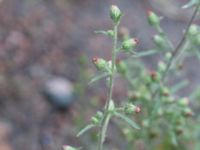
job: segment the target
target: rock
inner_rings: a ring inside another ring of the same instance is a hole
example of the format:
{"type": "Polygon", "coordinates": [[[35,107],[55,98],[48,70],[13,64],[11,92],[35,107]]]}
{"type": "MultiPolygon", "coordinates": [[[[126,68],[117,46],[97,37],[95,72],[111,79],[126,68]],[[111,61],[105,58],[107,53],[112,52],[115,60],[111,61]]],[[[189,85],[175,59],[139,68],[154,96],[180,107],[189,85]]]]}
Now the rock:
{"type": "Polygon", "coordinates": [[[55,107],[59,109],[65,109],[69,108],[69,107],[72,103],[74,99],[74,89],[72,83],[68,80],[64,78],[58,77],[54,77],[46,82],[44,86],[43,93],[43,94],[51,104],[55,107]]]}

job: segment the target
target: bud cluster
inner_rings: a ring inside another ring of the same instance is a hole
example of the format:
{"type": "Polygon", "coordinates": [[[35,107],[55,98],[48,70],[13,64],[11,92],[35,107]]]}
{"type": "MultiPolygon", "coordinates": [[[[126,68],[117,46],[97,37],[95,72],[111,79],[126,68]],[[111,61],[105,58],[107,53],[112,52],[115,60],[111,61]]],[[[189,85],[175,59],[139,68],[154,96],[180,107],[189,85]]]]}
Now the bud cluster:
{"type": "Polygon", "coordinates": [[[103,113],[99,111],[95,114],[96,115],[91,118],[91,123],[94,125],[99,125],[101,122],[103,118],[103,113]]]}

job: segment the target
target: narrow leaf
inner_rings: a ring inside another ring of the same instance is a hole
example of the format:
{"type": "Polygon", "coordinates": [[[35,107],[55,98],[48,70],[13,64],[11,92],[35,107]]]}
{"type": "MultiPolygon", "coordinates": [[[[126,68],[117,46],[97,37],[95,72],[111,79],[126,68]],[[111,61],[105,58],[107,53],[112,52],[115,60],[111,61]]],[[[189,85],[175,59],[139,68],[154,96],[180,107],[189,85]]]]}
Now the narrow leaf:
{"type": "Polygon", "coordinates": [[[92,128],[96,126],[92,124],[90,124],[88,125],[81,130],[77,135],[78,138],[80,136],[92,128]]]}
{"type": "Polygon", "coordinates": [[[147,51],[137,52],[132,56],[135,57],[143,57],[155,54],[155,53],[159,53],[158,52],[157,50],[149,50],[147,51]]]}
{"type": "Polygon", "coordinates": [[[115,116],[120,118],[126,122],[132,127],[136,129],[140,129],[139,125],[138,125],[132,120],[123,114],[116,112],[114,114],[115,116]]]}
{"type": "Polygon", "coordinates": [[[81,150],[81,148],[77,148],[67,145],[63,145],[63,150],[81,150]]]}
{"type": "Polygon", "coordinates": [[[197,5],[199,0],[190,0],[188,3],[181,7],[184,9],[190,8],[196,5],[196,3],[197,5]]]}
{"type": "Polygon", "coordinates": [[[107,31],[93,31],[97,34],[102,34],[107,35],[107,31]]]}
{"type": "Polygon", "coordinates": [[[90,80],[88,84],[90,85],[91,84],[94,82],[95,82],[103,78],[108,76],[109,75],[106,71],[105,73],[103,73],[94,77],[90,80]]]}
{"type": "Polygon", "coordinates": [[[183,80],[185,81],[179,83],[175,85],[171,88],[172,93],[175,93],[181,89],[187,86],[189,82],[187,80],[183,80]]]}

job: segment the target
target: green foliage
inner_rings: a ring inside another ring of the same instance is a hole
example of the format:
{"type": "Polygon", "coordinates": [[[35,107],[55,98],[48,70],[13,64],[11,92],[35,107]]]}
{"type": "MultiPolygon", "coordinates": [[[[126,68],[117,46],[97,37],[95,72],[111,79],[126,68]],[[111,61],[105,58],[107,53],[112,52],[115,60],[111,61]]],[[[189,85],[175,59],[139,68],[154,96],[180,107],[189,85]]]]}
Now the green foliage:
{"type": "Polygon", "coordinates": [[[127,141],[131,141],[128,147],[133,147],[134,141],[141,140],[146,150],[174,149],[179,150],[186,149],[190,149],[187,143],[192,142],[196,149],[200,148],[198,142],[195,142],[200,135],[200,129],[190,124],[190,122],[199,123],[199,120],[193,117],[194,113],[190,106],[190,101],[195,98],[199,99],[200,96],[195,92],[187,97],[183,97],[179,96],[178,92],[189,84],[187,80],[183,80],[172,85],[168,84],[170,79],[173,79],[182,69],[176,66],[185,59],[187,54],[200,56],[199,48],[200,42],[200,33],[199,26],[192,24],[200,6],[199,0],[191,1],[183,7],[186,8],[196,6],[195,10],[184,32],[183,36],[178,44],[174,45],[172,43],[160,26],[161,18],[154,12],[150,11],[147,18],[149,23],[157,32],[153,37],[153,41],[156,46],[147,50],[137,51],[137,47],[138,41],[130,37],[127,30],[120,40],[118,37],[119,33],[118,30],[122,15],[121,10],[116,6],[111,6],[110,11],[110,17],[113,23],[113,29],[105,31],[96,31],[113,39],[113,49],[111,50],[112,60],[108,61],[102,58],[95,57],[92,61],[99,73],[88,83],[90,84],[106,77],[108,91],[105,106],[93,116],[92,116],[89,124],[79,132],[77,136],[83,135],[86,132],[95,127],[98,132],[98,150],[103,150],[103,147],[107,132],[108,127],[113,117],[118,118],[132,127],[133,128],[128,128],[123,124],[120,126],[127,141]],[[116,81],[115,77],[117,74],[128,81],[128,96],[122,104],[118,104],[113,97],[113,85],[116,81]],[[136,58],[152,55],[155,55],[158,54],[160,58],[155,69],[151,70],[145,67],[141,60],[136,58]],[[118,53],[131,54],[130,59],[120,60],[117,59],[118,53]],[[191,137],[196,137],[192,139],[191,137]]]}

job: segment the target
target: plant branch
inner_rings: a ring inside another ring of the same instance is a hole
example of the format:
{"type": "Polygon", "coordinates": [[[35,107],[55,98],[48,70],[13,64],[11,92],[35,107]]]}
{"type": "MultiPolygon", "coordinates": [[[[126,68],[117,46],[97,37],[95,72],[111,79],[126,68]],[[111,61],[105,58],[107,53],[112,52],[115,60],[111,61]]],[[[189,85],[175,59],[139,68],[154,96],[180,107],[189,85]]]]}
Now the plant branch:
{"type": "MultiPolygon", "coordinates": [[[[186,37],[188,33],[188,31],[198,12],[200,5],[200,4],[198,4],[195,9],[191,18],[187,25],[186,29],[182,38],[172,53],[172,56],[168,62],[165,70],[163,74],[162,73],[162,77],[160,83],[162,84],[165,80],[168,73],[177,55],[182,51],[182,47],[184,44],[186,40],[186,37]]],[[[153,100],[157,94],[159,90],[160,86],[159,86],[153,94],[152,97],[153,100]]]]}
{"type": "Polygon", "coordinates": [[[117,39],[118,29],[118,24],[115,24],[114,27],[114,38],[113,43],[112,56],[112,60],[111,73],[109,83],[109,91],[108,96],[105,107],[104,117],[102,121],[101,127],[100,128],[100,132],[98,144],[98,150],[103,150],[103,144],[105,140],[107,130],[110,119],[109,106],[112,99],[113,91],[113,87],[115,72],[115,65],[116,57],[117,47],[117,43],[118,37],[117,39]]]}
{"type": "MultiPolygon", "coordinates": [[[[165,80],[170,69],[173,63],[176,58],[177,55],[181,52],[182,52],[183,48],[182,48],[186,40],[186,37],[188,33],[189,29],[197,14],[200,6],[200,2],[196,7],[190,20],[187,25],[186,29],[182,38],[174,50],[173,52],[172,50],[172,56],[168,62],[165,70],[163,74],[162,75],[160,83],[155,91],[156,92],[153,92],[152,96],[152,100],[156,99],[157,96],[161,86],[165,81],[165,80]]],[[[150,118],[151,118],[150,120],[152,119],[156,110],[155,110],[157,107],[159,103],[158,101],[157,101],[154,107],[150,118]]]]}

